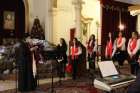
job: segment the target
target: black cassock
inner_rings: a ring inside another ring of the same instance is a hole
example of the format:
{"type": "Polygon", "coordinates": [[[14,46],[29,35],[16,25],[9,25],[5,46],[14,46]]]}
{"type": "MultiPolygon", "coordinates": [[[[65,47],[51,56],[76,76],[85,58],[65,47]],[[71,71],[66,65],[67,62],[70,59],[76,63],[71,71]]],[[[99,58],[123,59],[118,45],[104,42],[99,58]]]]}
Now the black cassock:
{"type": "Polygon", "coordinates": [[[18,74],[18,90],[21,91],[31,91],[36,89],[37,83],[37,79],[33,76],[32,63],[32,52],[31,52],[29,47],[28,44],[23,41],[19,43],[19,46],[16,50],[16,58],[17,62],[18,74]]]}
{"type": "Polygon", "coordinates": [[[128,87],[128,89],[127,93],[140,93],[140,70],[139,70],[137,75],[136,78],[135,82],[128,87]]]}

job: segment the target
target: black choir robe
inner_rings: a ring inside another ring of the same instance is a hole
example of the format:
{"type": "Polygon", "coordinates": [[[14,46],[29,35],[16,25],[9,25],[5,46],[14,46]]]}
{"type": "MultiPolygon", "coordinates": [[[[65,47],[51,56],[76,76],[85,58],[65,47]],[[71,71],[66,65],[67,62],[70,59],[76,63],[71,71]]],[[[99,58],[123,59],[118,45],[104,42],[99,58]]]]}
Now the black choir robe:
{"type": "Polygon", "coordinates": [[[128,87],[128,89],[127,93],[140,93],[140,70],[139,70],[135,81],[132,85],[128,87]]]}
{"type": "Polygon", "coordinates": [[[16,57],[18,72],[18,90],[23,92],[26,91],[31,91],[36,89],[37,85],[37,79],[33,76],[32,63],[32,52],[31,52],[29,47],[27,43],[23,41],[21,41],[18,48],[16,50],[16,57]]]}

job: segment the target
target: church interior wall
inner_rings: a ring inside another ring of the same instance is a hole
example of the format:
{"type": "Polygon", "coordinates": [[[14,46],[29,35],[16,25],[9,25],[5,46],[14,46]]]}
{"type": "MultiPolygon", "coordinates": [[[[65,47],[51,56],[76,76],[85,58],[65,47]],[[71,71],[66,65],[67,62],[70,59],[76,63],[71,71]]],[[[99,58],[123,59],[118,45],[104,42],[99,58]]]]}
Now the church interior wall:
{"type": "Polygon", "coordinates": [[[46,9],[47,11],[46,6],[46,0],[28,0],[29,6],[29,16],[30,20],[29,18],[30,25],[29,29],[31,30],[32,25],[34,20],[34,18],[38,17],[43,28],[44,30],[45,28],[45,21],[46,9]]]}
{"type": "MultiPolygon", "coordinates": [[[[54,25],[53,23],[54,28],[53,26],[54,31],[53,38],[54,43],[58,43],[59,42],[59,38],[63,37],[64,38],[65,38],[68,43],[69,41],[69,37],[70,39],[69,34],[70,28],[74,28],[75,26],[75,11],[73,3],[72,5],[72,0],[59,0],[58,2],[58,6],[56,10],[55,9],[53,17],[54,23],[53,21],[54,25]]],[[[88,3],[87,0],[82,0],[85,2],[82,7],[83,7],[82,9],[82,13],[81,13],[84,17],[88,17],[93,19],[93,22],[92,20],[91,24],[88,34],[87,38],[89,38],[89,35],[94,34],[95,34],[97,38],[97,27],[96,22],[99,22],[100,25],[100,2],[96,0],[95,1],[91,0],[88,0],[88,3]]],[[[100,33],[98,33],[98,38],[99,36],[100,37],[100,33]]],[[[85,40],[87,39],[83,37],[84,41],[85,40]]],[[[100,38],[99,37],[99,42],[101,40],[100,38]]]]}
{"type": "Polygon", "coordinates": [[[96,23],[98,22],[99,25],[101,21],[101,14],[100,10],[101,12],[100,5],[100,1],[98,0],[90,0],[86,1],[88,0],[82,0],[86,3],[83,4],[82,11],[82,16],[84,16],[86,18],[92,18],[93,20],[91,22],[89,30],[87,33],[88,33],[88,37],[87,35],[88,39],[90,35],[93,34],[96,36],[96,40],[97,38],[97,32],[98,30],[98,35],[99,45],[101,41],[101,36],[100,27],[98,27],[96,23]]]}
{"type": "MultiPolygon", "coordinates": [[[[53,38],[51,42],[55,43],[56,45],[59,41],[59,38],[64,38],[67,42],[68,44],[70,37],[70,32],[69,32],[71,28],[75,28],[75,11],[73,3],[72,5],[73,0],[58,0],[57,3],[57,8],[56,8],[52,10],[53,14],[52,13],[53,19],[53,23],[52,21],[53,29],[53,33],[52,38],[53,38]]],[[[99,25],[98,29],[96,23],[97,21],[100,25],[101,19],[101,15],[100,2],[97,0],[82,0],[85,2],[82,6],[82,10],[81,12],[82,16],[94,19],[91,22],[90,27],[88,32],[88,36],[86,38],[84,37],[82,38],[86,41],[83,42],[85,43],[91,34],[95,34],[95,35],[97,39],[97,28],[98,30],[98,43],[101,44],[101,33],[100,29],[101,26],[99,25]]],[[[31,28],[33,21],[33,20],[37,15],[45,31],[47,31],[46,27],[45,27],[47,19],[46,21],[46,16],[46,12],[49,11],[46,7],[47,3],[46,0],[28,0],[29,4],[29,16],[30,28],[31,28]]],[[[137,29],[140,34],[140,25],[139,27],[140,21],[140,16],[138,16],[137,25],[137,29]]]]}
{"type": "Polygon", "coordinates": [[[140,15],[136,16],[138,17],[137,20],[137,30],[139,33],[140,35],[140,15]]]}
{"type": "Polygon", "coordinates": [[[53,9],[53,40],[55,44],[59,43],[59,40],[60,38],[64,38],[66,41],[67,43],[67,45],[70,39],[70,29],[75,27],[75,16],[74,5],[72,5],[72,0],[58,0],[57,4],[57,8],[53,9]]]}
{"type": "MultiPolygon", "coordinates": [[[[51,42],[55,43],[56,45],[59,41],[59,37],[60,39],[61,37],[65,39],[68,44],[70,37],[70,29],[76,27],[75,24],[75,8],[73,4],[72,5],[73,0],[58,0],[57,3],[57,8],[54,8],[51,10],[53,19],[52,21],[53,29],[52,28],[53,34],[53,38],[51,42]]],[[[83,0],[85,3],[81,6],[83,7],[82,10],[81,14],[85,17],[89,17],[93,19],[93,20],[89,29],[88,36],[85,38],[83,37],[84,41],[85,39],[84,44],[89,37],[89,35],[94,34],[95,34],[96,38],[97,38],[97,27],[96,22],[99,22],[100,25],[100,2],[97,0],[83,0]]],[[[33,21],[33,19],[37,16],[40,20],[41,24],[43,27],[46,32],[47,30],[45,26],[46,24],[45,20],[46,21],[47,21],[46,18],[47,17],[46,12],[50,10],[46,8],[47,2],[44,0],[39,0],[41,1],[35,0],[29,0],[29,18],[30,26],[29,28],[31,29],[33,21]]],[[[100,37],[100,32],[99,30],[98,37],[100,37]]],[[[99,38],[99,43],[101,39],[99,38]]],[[[49,33],[48,31],[47,33],[49,33]]]]}

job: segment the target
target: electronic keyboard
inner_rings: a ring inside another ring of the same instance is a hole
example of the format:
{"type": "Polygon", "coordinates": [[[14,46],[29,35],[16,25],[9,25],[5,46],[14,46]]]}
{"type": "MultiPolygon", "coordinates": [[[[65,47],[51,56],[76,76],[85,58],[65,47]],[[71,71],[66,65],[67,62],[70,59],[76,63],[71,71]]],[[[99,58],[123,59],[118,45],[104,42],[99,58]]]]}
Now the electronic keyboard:
{"type": "Polygon", "coordinates": [[[108,92],[114,89],[125,87],[129,85],[133,82],[134,82],[136,77],[132,75],[120,75],[116,76],[111,76],[103,78],[99,78],[94,80],[94,87],[105,91],[109,91],[108,92]]]}

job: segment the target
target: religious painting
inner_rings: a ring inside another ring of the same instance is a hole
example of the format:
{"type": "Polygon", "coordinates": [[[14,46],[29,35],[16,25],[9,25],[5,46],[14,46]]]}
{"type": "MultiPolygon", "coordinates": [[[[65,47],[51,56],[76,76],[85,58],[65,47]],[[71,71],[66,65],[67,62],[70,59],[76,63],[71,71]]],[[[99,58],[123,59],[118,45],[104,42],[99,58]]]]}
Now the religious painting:
{"type": "Polygon", "coordinates": [[[4,29],[9,30],[14,30],[15,28],[15,12],[9,11],[4,11],[3,15],[4,21],[3,25],[4,29]]]}
{"type": "Polygon", "coordinates": [[[82,32],[84,36],[87,36],[88,24],[86,23],[82,23],[82,32]]]}

